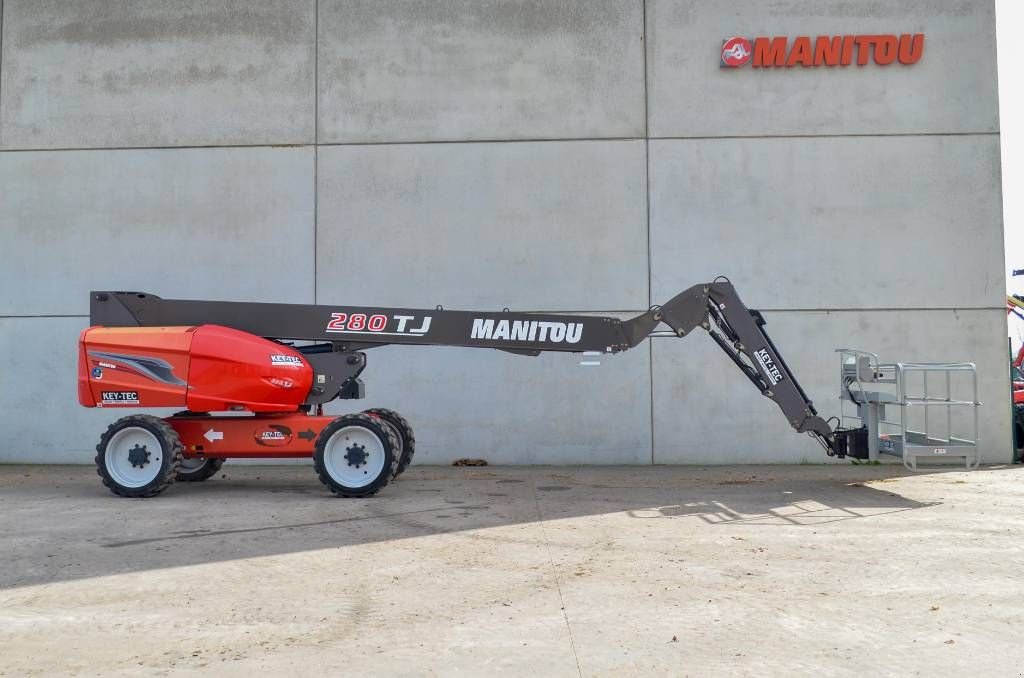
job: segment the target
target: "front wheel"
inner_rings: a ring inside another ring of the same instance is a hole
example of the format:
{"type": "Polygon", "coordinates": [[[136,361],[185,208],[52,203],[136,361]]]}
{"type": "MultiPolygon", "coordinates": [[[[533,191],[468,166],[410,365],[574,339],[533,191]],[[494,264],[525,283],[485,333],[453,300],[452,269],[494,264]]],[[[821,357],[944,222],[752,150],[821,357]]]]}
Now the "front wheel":
{"type": "Polygon", "coordinates": [[[150,497],[160,493],[174,482],[182,457],[182,444],[175,430],[162,419],[149,415],[131,415],[120,419],[108,427],[96,448],[97,454],[95,459],[98,474],[107,488],[117,495],[125,497],[150,497]]]}
{"type": "Polygon", "coordinates": [[[320,480],[335,494],[344,497],[367,497],[376,493],[389,482],[397,468],[399,442],[392,428],[365,414],[350,414],[335,418],[319,433],[314,450],[314,466],[320,480]]]}

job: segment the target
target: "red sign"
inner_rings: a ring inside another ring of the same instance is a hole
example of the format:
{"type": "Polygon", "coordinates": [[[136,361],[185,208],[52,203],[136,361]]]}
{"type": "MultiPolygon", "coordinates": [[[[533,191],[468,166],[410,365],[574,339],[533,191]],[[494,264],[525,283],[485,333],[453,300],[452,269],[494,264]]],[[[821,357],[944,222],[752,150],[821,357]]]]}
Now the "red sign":
{"type": "Polygon", "coordinates": [[[724,41],[721,54],[721,65],[724,67],[738,67],[744,65],[750,60],[752,53],[752,45],[750,41],[742,37],[734,37],[724,41]]]}
{"type": "Polygon", "coordinates": [[[924,33],[896,35],[892,34],[820,36],[813,39],[808,36],[798,36],[791,40],[787,37],[758,37],[751,40],[741,37],[733,37],[724,41],[721,54],[721,67],[736,68],[751,62],[754,68],[788,67],[799,66],[805,67],[867,65],[872,62],[883,67],[898,62],[904,65],[910,65],[918,62],[922,56],[924,44],[924,33]]]}

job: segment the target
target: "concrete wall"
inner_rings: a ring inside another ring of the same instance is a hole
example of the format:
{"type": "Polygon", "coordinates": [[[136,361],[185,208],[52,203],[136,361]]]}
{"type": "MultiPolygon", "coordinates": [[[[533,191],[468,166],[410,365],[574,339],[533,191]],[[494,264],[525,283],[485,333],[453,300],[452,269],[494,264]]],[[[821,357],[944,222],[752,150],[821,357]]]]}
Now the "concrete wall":
{"type": "MultiPolygon", "coordinates": [[[[366,0],[208,0],[203,2],[2,0],[0,9],[0,291],[0,461],[85,462],[111,413],[80,408],[75,401],[75,339],[86,323],[88,289],[144,289],[167,297],[637,313],[693,283],[728,274],[751,305],[763,308],[773,336],[822,411],[837,412],[835,347],[848,344],[905,360],[970,359],[980,366],[984,455],[990,462],[1010,459],[993,3],[925,0],[884,3],[638,0],[451,0],[383,3],[366,0]],[[834,69],[719,69],[720,40],[729,36],[919,32],[927,34],[925,55],[917,65],[834,69]]],[[[531,358],[462,349],[383,348],[371,352],[366,405],[394,406],[414,421],[423,463],[476,455],[501,463],[688,463],[818,461],[824,457],[812,440],[796,435],[705,337],[651,342],[591,369],[562,354],[531,358]]]]}

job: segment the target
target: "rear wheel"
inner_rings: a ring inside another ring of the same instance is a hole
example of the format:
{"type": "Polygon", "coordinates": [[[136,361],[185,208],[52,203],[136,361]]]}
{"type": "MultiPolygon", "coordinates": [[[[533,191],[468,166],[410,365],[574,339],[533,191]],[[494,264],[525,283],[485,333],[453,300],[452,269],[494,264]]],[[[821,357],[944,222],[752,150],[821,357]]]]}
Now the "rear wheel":
{"type": "Polygon", "coordinates": [[[415,452],[415,437],[409,422],[393,410],[381,408],[373,408],[363,413],[378,419],[392,427],[399,441],[398,462],[394,477],[399,476],[410,464],[415,452]]]}
{"type": "MultiPolygon", "coordinates": [[[[217,458],[183,458],[175,479],[180,482],[199,482],[214,476],[221,468],[226,460],[217,458]]],[[[173,414],[171,418],[204,417],[210,416],[208,412],[195,412],[187,410],[173,414]]]]}
{"type": "Polygon", "coordinates": [[[343,497],[366,497],[375,494],[389,482],[397,468],[398,457],[396,453],[399,443],[393,428],[377,419],[364,414],[352,414],[337,417],[323,429],[317,439],[314,452],[314,466],[321,481],[334,493],[343,497]]]}
{"type": "Polygon", "coordinates": [[[182,457],[182,445],[175,430],[162,419],[149,415],[132,415],[123,418],[110,425],[97,446],[96,466],[103,484],[115,494],[126,497],[151,497],[165,490],[175,479],[182,457]]]}

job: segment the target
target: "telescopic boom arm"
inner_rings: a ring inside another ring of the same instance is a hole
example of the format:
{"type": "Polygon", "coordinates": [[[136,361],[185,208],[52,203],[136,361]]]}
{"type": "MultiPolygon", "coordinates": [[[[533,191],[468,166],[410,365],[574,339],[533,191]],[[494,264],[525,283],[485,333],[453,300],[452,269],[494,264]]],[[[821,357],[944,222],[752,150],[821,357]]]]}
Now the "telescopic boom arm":
{"type": "MultiPolygon", "coordinates": [[[[756,388],[780,407],[793,429],[814,435],[831,455],[839,452],[831,426],[818,413],[764,329],[765,322],[760,313],[745,307],[729,280],[720,277],[713,282],[693,287],[631,319],[564,314],[458,311],[441,309],[417,309],[181,300],[166,300],[150,294],[134,292],[91,292],[91,324],[110,327],[223,325],[272,340],[301,340],[325,343],[297,348],[307,354],[327,353],[360,356],[360,372],[366,360],[358,351],[388,344],[436,345],[497,349],[530,356],[549,351],[617,353],[633,347],[650,337],[669,336],[684,337],[699,327],[705,330],[756,388]]],[[[335,392],[320,401],[339,397],[335,392]]]]}

